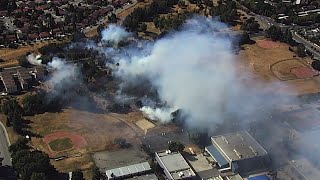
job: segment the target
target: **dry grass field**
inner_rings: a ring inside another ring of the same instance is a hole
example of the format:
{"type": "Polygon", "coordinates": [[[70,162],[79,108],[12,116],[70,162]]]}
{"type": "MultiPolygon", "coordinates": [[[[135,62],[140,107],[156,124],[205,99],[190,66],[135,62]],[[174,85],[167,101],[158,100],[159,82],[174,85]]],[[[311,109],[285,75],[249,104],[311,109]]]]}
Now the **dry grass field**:
{"type": "MultiPolygon", "coordinates": [[[[278,85],[276,89],[270,89],[273,91],[279,92],[283,92],[288,93],[287,89],[291,89],[289,93],[292,94],[296,94],[300,95],[305,94],[319,92],[320,90],[319,77],[317,76],[311,78],[303,79],[296,78],[294,74],[291,74],[291,69],[298,67],[309,67],[308,61],[310,61],[310,58],[302,59],[298,59],[294,58],[295,54],[289,50],[289,45],[282,43],[278,43],[277,48],[271,47],[274,43],[267,43],[270,47],[270,49],[265,46],[261,47],[261,44],[256,43],[252,45],[244,45],[244,51],[240,51],[238,57],[241,61],[239,68],[243,71],[250,72],[256,78],[263,82],[275,82],[283,85],[281,90],[278,85]],[[280,77],[284,77],[288,79],[288,81],[282,81],[280,77]],[[287,62],[284,60],[291,60],[287,62]]],[[[254,40],[261,41],[262,37],[254,40]]],[[[268,83],[265,84],[268,86],[268,83]]]]}
{"type": "Polygon", "coordinates": [[[144,133],[141,129],[133,123],[144,117],[140,114],[136,113],[122,114],[97,114],[89,112],[72,109],[64,109],[63,112],[55,113],[46,113],[26,118],[31,120],[32,131],[39,134],[43,137],[46,137],[46,135],[58,132],[66,132],[75,133],[83,137],[87,144],[85,147],[68,149],[64,151],[52,153],[48,143],[44,142],[44,138],[32,138],[32,144],[36,149],[40,149],[45,152],[54,157],[71,156],[71,158],[67,158],[60,161],[51,161],[57,169],[66,172],[78,168],[85,170],[91,168],[94,164],[90,155],[89,154],[97,151],[118,149],[118,146],[114,142],[114,138],[125,138],[128,143],[139,145],[140,142],[137,136],[144,133]]]}
{"type": "Polygon", "coordinates": [[[290,59],[284,60],[277,62],[270,66],[270,69],[274,74],[277,78],[283,81],[299,79],[306,79],[306,77],[297,76],[297,73],[294,73],[294,70],[304,68],[308,69],[312,72],[311,68],[309,68],[309,65],[303,61],[295,58],[294,59],[290,59]]]}
{"type": "Polygon", "coordinates": [[[32,46],[28,45],[26,46],[22,46],[17,49],[12,49],[8,48],[0,49],[0,58],[4,60],[4,62],[0,63],[0,68],[15,66],[19,64],[18,62],[18,58],[22,56],[24,56],[29,52],[37,52],[38,49],[50,43],[46,42],[42,42],[44,43],[36,43],[36,44],[32,46]]]}
{"type": "Polygon", "coordinates": [[[0,49],[0,59],[3,59],[4,61],[5,62],[0,62],[0,68],[12,67],[13,66],[19,65],[18,59],[23,56],[24,56],[29,52],[33,52],[38,53],[38,49],[51,43],[62,43],[68,41],[68,39],[62,41],[53,40],[38,42],[33,45],[20,46],[19,48],[15,49],[6,48],[0,49]]]}

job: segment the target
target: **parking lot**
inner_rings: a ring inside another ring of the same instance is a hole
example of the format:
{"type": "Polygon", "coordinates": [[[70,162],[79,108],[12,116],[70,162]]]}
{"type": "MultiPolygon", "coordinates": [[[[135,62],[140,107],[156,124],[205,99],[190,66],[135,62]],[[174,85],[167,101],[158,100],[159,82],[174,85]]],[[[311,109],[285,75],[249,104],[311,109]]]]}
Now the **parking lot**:
{"type": "Polygon", "coordinates": [[[109,169],[117,168],[125,166],[143,162],[147,161],[147,156],[144,151],[143,151],[136,147],[129,147],[131,148],[127,148],[114,151],[103,151],[95,153],[92,156],[97,167],[103,172],[109,169]]]}

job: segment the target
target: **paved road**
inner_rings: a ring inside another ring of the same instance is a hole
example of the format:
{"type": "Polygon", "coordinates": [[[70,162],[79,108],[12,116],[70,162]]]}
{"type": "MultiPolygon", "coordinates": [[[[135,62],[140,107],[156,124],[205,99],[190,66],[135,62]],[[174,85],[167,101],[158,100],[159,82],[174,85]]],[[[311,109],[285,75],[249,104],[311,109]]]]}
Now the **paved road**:
{"type": "Polygon", "coordinates": [[[3,124],[0,121],[0,157],[5,159],[2,162],[3,165],[7,165],[12,166],[11,160],[11,156],[8,150],[8,147],[10,144],[7,134],[7,133],[3,124]]]}
{"type": "Polygon", "coordinates": [[[267,29],[271,26],[274,25],[278,26],[282,28],[288,28],[292,29],[292,35],[294,40],[300,43],[304,44],[305,48],[314,54],[314,56],[320,58],[320,53],[314,50],[315,47],[319,52],[320,50],[320,48],[314,45],[313,44],[297,34],[296,31],[296,30],[304,27],[299,26],[289,26],[285,25],[275,22],[272,18],[264,16],[257,14],[254,13],[247,8],[241,4],[236,0],[234,0],[241,8],[247,10],[251,12],[250,15],[251,15],[256,18],[256,19],[259,23],[262,29],[266,30],[267,29]]]}
{"type": "Polygon", "coordinates": [[[312,47],[316,48],[319,52],[320,50],[320,48],[319,48],[315,46],[310,42],[305,39],[297,34],[298,33],[294,32],[292,34],[294,40],[299,42],[305,45],[306,49],[307,49],[313,53],[315,57],[319,57],[320,59],[320,53],[314,50],[312,47]]]}

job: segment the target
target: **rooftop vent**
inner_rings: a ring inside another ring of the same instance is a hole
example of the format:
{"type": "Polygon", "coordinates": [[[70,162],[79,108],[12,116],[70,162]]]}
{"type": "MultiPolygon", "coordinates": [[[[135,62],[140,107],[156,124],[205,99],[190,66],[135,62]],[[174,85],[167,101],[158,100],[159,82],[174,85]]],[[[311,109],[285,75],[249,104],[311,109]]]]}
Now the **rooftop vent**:
{"type": "Polygon", "coordinates": [[[239,158],[240,158],[244,157],[235,149],[233,150],[239,158]]]}
{"type": "Polygon", "coordinates": [[[257,155],[258,155],[258,152],[251,146],[249,146],[249,147],[254,154],[257,155]]]}
{"type": "Polygon", "coordinates": [[[221,136],[222,140],[224,141],[228,144],[229,144],[228,140],[223,136],[221,136]]]}
{"type": "Polygon", "coordinates": [[[244,141],[244,138],[239,134],[236,135],[239,136],[242,141],[244,141]]]}
{"type": "Polygon", "coordinates": [[[182,172],[180,172],[178,173],[179,177],[180,177],[184,176],[184,173],[182,172]]]}

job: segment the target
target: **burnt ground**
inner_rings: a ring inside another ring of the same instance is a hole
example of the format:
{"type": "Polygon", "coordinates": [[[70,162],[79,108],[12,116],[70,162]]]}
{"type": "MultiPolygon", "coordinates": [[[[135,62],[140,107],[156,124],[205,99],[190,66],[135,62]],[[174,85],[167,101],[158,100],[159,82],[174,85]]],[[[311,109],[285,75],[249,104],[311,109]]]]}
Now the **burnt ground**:
{"type": "Polygon", "coordinates": [[[142,143],[146,145],[150,150],[155,152],[158,151],[164,150],[168,148],[168,143],[171,141],[176,141],[180,142],[186,146],[190,146],[193,144],[189,139],[187,131],[183,131],[183,130],[177,127],[169,127],[171,126],[163,127],[159,126],[149,131],[148,132],[146,136],[141,137],[141,139],[142,143]]]}

